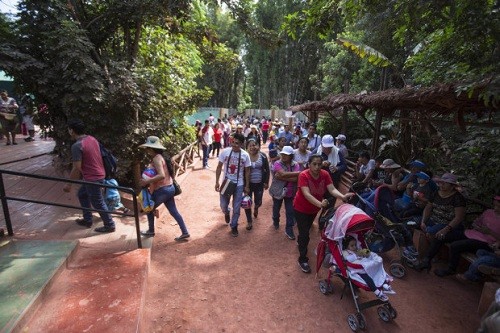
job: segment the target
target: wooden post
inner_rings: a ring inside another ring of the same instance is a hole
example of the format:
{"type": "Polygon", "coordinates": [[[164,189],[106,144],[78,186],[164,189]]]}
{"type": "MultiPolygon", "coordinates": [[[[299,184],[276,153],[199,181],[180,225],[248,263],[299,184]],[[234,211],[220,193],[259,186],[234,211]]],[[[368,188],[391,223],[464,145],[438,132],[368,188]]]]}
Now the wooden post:
{"type": "Polygon", "coordinates": [[[383,110],[376,109],[376,113],[375,126],[374,134],[372,142],[371,156],[372,158],[376,156],[377,154],[379,143],[379,139],[381,126],[383,115],[383,110]]]}

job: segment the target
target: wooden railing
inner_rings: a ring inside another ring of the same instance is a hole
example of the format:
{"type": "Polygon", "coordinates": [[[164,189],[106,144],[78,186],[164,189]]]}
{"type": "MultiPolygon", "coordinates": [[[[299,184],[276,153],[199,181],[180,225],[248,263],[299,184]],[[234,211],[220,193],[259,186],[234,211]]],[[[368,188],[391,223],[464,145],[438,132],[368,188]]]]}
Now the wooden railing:
{"type": "Polygon", "coordinates": [[[188,167],[194,162],[195,154],[200,157],[199,145],[197,141],[192,143],[188,146],[172,157],[171,159],[176,177],[186,172],[188,167]]]}

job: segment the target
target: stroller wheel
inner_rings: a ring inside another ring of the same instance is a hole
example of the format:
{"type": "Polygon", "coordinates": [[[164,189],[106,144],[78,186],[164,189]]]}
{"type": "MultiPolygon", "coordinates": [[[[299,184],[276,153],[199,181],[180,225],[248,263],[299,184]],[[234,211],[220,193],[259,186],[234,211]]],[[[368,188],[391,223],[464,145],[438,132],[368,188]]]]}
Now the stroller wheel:
{"type": "Polygon", "coordinates": [[[398,263],[394,263],[390,265],[390,271],[393,276],[397,278],[401,278],[404,277],[406,272],[404,267],[402,264],[398,263]]]}
{"type": "Polygon", "coordinates": [[[363,330],[366,328],[366,323],[365,316],[360,312],[359,311],[356,315],[358,321],[359,327],[362,331],[363,330]]]}
{"type": "Polygon", "coordinates": [[[388,303],[383,305],[386,307],[389,312],[392,319],[395,319],[396,318],[398,314],[396,310],[388,303]]]}
{"type": "Polygon", "coordinates": [[[326,280],[321,280],[319,283],[319,289],[321,293],[325,295],[329,294],[333,292],[333,286],[326,280]]]}
{"type": "Polygon", "coordinates": [[[380,306],[377,308],[377,312],[381,320],[385,322],[390,322],[392,319],[391,315],[388,309],[384,306],[380,306]]]}
{"type": "Polygon", "coordinates": [[[414,268],[418,261],[416,258],[411,258],[403,257],[404,263],[407,267],[412,268],[414,268]]]}
{"type": "Polygon", "coordinates": [[[352,314],[349,314],[347,318],[348,324],[352,331],[356,332],[359,327],[360,329],[359,322],[356,315],[352,314]]]}

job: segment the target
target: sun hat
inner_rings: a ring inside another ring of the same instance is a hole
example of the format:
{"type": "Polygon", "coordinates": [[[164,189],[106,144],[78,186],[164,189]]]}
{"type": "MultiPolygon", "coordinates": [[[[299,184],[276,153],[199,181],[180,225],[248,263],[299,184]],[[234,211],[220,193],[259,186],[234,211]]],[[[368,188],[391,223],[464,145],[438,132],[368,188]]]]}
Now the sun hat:
{"type": "Polygon", "coordinates": [[[339,134],[335,139],[337,140],[346,141],[346,136],[343,134],[339,134]]]}
{"type": "Polygon", "coordinates": [[[381,168],[392,169],[400,168],[402,166],[396,163],[395,163],[393,159],[385,159],[380,166],[381,168]]]}
{"type": "Polygon", "coordinates": [[[415,174],[416,177],[422,179],[426,180],[430,180],[430,176],[427,173],[423,172],[419,172],[415,174]]]}
{"type": "Polygon", "coordinates": [[[165,150],[167,149],[160,143],[160,139],[158,137],[154,136],[150,136],[148,137],[147,138],[146,143],[139,146],[141,148],[149,148],[165,150]]]}
{"type": "Polygon", "coordinates": [[[334,137],[333,139],[332,135],[324,135],[322,138],[321,143],[322,147],[328,148],[333,147],[335,146],[334,137]]]}
{"type": "Polygon", "coordinates": [[[280,154],[291,155],[295,154],[294,153],[294,151],[292,147],[290,146],[284,146],[282,150],[281,149],[280,154]]]}
{"type": "Polygon", "coordinates": [[[421,169],[425,169],[426,168],[426,164],[419,160],[415,160],[409,163],[410,168],[411,167],[417,167],[421,169]]]}
{"type": "Polygon", "coordinates": [[[242,130],[243,126],[244,125],[239,124],[238,123],[237,128],[241,128],[242,130]]]}
{"type": "Polygon", "coordinates": [[[457,176],[451,173],[446,173],[441,176],[442,177],[437,177],[433,179],[437,182],[444,182],[449,183],[454,185],[458,185],[457,176]]]}

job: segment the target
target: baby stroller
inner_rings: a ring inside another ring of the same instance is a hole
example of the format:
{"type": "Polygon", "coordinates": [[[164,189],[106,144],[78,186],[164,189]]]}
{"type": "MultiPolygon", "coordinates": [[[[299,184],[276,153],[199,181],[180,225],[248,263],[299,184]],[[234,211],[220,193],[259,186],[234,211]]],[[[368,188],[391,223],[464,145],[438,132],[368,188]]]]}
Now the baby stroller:
{"type": "Polygon", "coordinates": [[[342,292],[341,300],[347,288],[350,288],[356,309],[356,313],[348,315],[347,319],[349,327],[354,331],[366,328],[366,321],[362,311],[368,308],[377,306],[377,312],[380,318],[385,322],[389,322],[397,317],[397,313],[388,300],[383,301],[379,299],[371,300],[364,303],[358,303],[357,289],[362,289],[370,292],[370,289],[365,281],[353,271],[364,268],[361,265],[349,262],[345,259],[342,250],[342,241],[345,235],[350,235],[355,237],[362,248],[366,248],[365,237],[366,233],[372,231],[376,222],[362,210],[350,204],[344,204],[339,206],[322,235],[321,240],[316,249],[317,257],[316,273],[318,273],[321,266],[329,268],[327,279],[320,281],[319,286],[320,291],[325,295],[333,292],[332,281],[332,276],[338,276],[344,283],[344,288],[342,292]]]}
{"type": "Polygon", "coordinates": [[[417,256],[407,251],[402,251],[400,246],[411,242],[412,235],[408,226],[404,223],[393,213],[394,195],[388,186],[382,185],[375,189],[362,192],[356,192],[358,202],[356,206],[360,208],[375,220],[375,226],[374,230],[366,235],[366,241],[370,250],[376,253],[384,253],[396,248],[399,259],[392,260],[390,266],[390,273],[397,278],[401,278],[405,276],[406,272],[404,265],[411,268],[415,266],[418,262],[417,256]]]}

